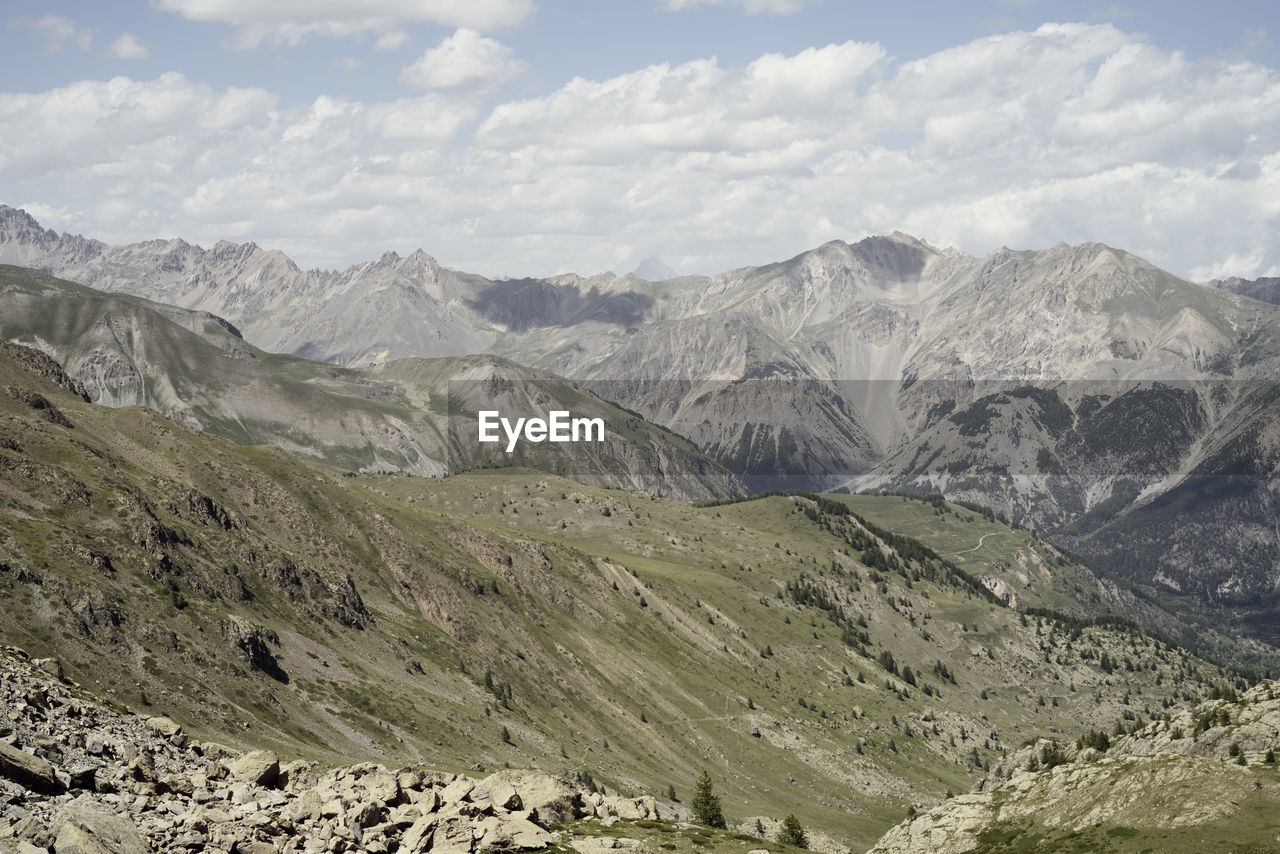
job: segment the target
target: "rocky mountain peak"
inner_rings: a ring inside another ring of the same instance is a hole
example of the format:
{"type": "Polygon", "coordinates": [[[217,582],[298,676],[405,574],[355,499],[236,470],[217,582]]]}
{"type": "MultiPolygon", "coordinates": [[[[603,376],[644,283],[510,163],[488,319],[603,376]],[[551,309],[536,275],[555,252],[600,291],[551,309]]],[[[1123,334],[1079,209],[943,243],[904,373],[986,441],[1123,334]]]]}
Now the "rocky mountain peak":
{"type": "Polygon", "coordinates": [[[218,260],[245,259],[261,251],[259,246],[253,242],[239,244],[226,240],[219,240],[207,254],[218,260]]]}
{"type": "Polygon", "coordinates": [[[648,281],[663,281],[676,278],[678,274],[676,270],[671,267],[656,255],[645,258],[633,271],[635,276],[648,281]]]}
{"type": "Polygon", "coordinates": [[[36,220],[21,210],[0,206],[0,261],[20,264],[24,263],[26,258],[47,247],[57,240],[57,234],[51,230],[44,230],[36,220]]]}
{"type": "Polygon", "coordinates": [[[24,210],[0,205],[0,263],[10,263],[23,266],[45,267],[47,255],[57,252],[73,262],[78,262],[101,253],[106,244],[76,235],[60,235],[51,229],[44,229],[37,220],[24,210]]]}
{"type": "Polygon", "coordinates": [[[1247,297],[1274,305],[1280,305],[1280,277],[1269,276],[1251,280],[1235,277],[1210,281],[1205,286],[1247,297]]]}
{"type": "Polygon", "coordinates": [[[399,270],[406,273],[411,273],[425,280],[434,282],[440,277],[442,269],[436,259],[419,247],[400,261],[399,270]]]}
{"type": "Polygon", "coordinates": [[[0,204],[0,233],[16,235],[26,234],[31,235],[37,235],[51,239],[56,238],[56,232],[44,229],[34,217],[24,210],[0,204]]]}
{"type": "Polygon", "coordinates": [[[923,239],[899,230],[894,230],[886,237],[901,243],[922,247],[932,251],[937,251],[939,250],[927,241],[923,239]]]}

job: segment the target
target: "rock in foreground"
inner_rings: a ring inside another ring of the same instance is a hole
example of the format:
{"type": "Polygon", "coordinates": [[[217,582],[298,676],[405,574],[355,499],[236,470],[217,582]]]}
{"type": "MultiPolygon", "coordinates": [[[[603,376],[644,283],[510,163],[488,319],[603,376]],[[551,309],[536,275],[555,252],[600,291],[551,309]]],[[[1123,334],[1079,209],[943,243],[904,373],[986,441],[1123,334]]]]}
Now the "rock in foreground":
{"type": "Polygon", "coordinates": [[[0,851],[51,852],[58,854],[138,854],[145,851],[263,854],[270,852],[402,852],[406,854],[471,854],[478,851],[513,852],[543,848],[559,840],[551,825],[587,817],[660,818],[660,808],[651,797],[627,799],[585,791],[569,781],[535,770],[506,769],[481,779],[410,767],[395,770],[370,762],[321,772],[304,761],[281,763],[273,752],[259,750],[240,753],[221,746],[190,741],[177,724],[166,718],[145,719],[116,713],[78,696],[74,690],[33,667],[21,651],[12,649],[0,657],[0,700],[10,722],[0,734],[0,851]]]}

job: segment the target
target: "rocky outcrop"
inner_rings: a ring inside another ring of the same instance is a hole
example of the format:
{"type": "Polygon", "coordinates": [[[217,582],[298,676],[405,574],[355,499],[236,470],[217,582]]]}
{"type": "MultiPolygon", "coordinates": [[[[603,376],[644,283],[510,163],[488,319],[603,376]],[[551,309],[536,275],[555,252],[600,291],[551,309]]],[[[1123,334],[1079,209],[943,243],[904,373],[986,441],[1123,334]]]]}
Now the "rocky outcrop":
{"type": "Polygon", "coordinates": [[[39,416],[50,423],[69,428],[74,426],[61,411],[44,396],[27,389],[10,386],[5,390],[10,397],[26,405],[37,412],[39,416]]]}
{"type": "Polygon", "coordinates": [[[1061,744],[1041,739],[1007,756],[971,793],[955,797],[893,828],[872,848],[870,854],[961,854],[984,849],[983,835],[998,827],[1015,828],[1031,823],[1043,832],[1077,833],[1094,828],[1118,827],[1128,836],[1133,828],[1170,833],[1212,823],[1230,822],[1248,799],[1266,798],[1272,810],[1280,806],[1280,783],[1274,775],[1276,747],[1280,747],[1280,703],[1269,681],[1239,696],[1215,699],[1140,726],[1112,741],[1097,734],[1086,743],[1061,744]]]}
{"type": "Polygon", "coordinates": [[[479,779],[416,767],[394,768],[365,763],[324,771],[302,761],[284,762],[269,750],[236,751],[218,744],[190,741],[179,724],[166,717],[143,718],[113,712],[81,697],[74,687],[55,682],[20,651],[9,647],[0,658],[0,703],[11,722],[0,731],[0,850],[62,854],[136,854],[165,851],[249,854],[273,852],[401,852],[405,854],[466,854],[543,849],[561,839],[553,825],[583,818],[672,818],[651,797],[625,798],[584,790],[571,782],[534,769],[506,769],[479,779]]]}
{"type": "Polygon", "coordinates": [[[78,397],[85,402],[89,402],[90,398],[82,383],[68,375],[57,361],[39,350],[5,341],[0,341],[0,351],[18,360],[26,370],[51,381],[64,390],[78,397]]]}
{"type": "Polygon", "coordinates": [[[232,616],[222,622],[222,631],[243,662],[252,668],[260,671],[281,682],[288,682],[289,678],[280,666],[269,645],[279,645],[279,637],[272,631],[259,626],[255,626],[240,618],[232,616]]]}
{"type": "Polygon", "coordinates": [[[998,599],[1011,608],[1016,608],[1018,604],[1016,594],[1011,586],[1004,580],[991,575],[983,575],[979,578],[983,585],[995,595],[998,599]]]}
{"type": "Polygon", "coordinates": [[[54,850],[59,854],[120,854],[145,851],[148,846],[142,835],[131,820],[98,807],[91,798],[81,798],[69,804],[57,813],[51,832],[54,837],[54,850]]]}

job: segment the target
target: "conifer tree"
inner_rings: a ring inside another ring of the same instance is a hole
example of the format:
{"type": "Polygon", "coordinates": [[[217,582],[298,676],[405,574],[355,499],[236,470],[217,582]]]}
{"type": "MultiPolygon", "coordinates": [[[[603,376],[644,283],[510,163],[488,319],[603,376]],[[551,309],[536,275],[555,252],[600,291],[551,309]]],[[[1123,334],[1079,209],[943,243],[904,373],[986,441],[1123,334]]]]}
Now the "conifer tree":
{"type": "Polygon", "coordinates": [[[696,784],[690,804],[694,819],[701,824],[718,828],[726,828],[727,824],[723,814],[719,797],[715,794],[712,780],[704,768],[696,784]]]}
{"type": "Polygon", "coordinates": [[[794,814],[789,814],[783,821],[779,831],[777,839],[781,843],[808,849],[808,839],[802,825],[794,814]]]}

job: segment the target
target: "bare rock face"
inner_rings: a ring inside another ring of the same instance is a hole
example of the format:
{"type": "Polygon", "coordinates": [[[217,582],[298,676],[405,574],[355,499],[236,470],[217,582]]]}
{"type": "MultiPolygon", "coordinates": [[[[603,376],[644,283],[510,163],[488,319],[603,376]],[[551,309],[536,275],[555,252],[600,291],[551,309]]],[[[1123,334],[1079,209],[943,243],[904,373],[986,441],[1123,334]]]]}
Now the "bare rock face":
{"type": "Polygon", "coordinates": [[[982,575],[980,580],[992,593],[1008,606],[1012,608],[1017,608],[1017,597],[1015,591],[1005,580],[989,575],[982,575]]]}
{"type": "Polygon", "coordinates": [[[278,644],[279,640],[275,633],[259,626],[255,626],[237,617],[230,617],[222,622],[223,633],[246,664],[282,682],[287,682],[288,678],[271,651],[269,644],[278,644]]]}
{"type": "Polygon", "coordinates": [[[545,824],[552,824],[567,821],[580,816],[584,810],[583,796],[580,790],[570,782],[542,772],[516,769],[507,769],[495,773],[486,779],[483,792],[491,798],[495,792],[500,796],[512,792],[518,801],[517,809],[527,810],[545,824]]]}

